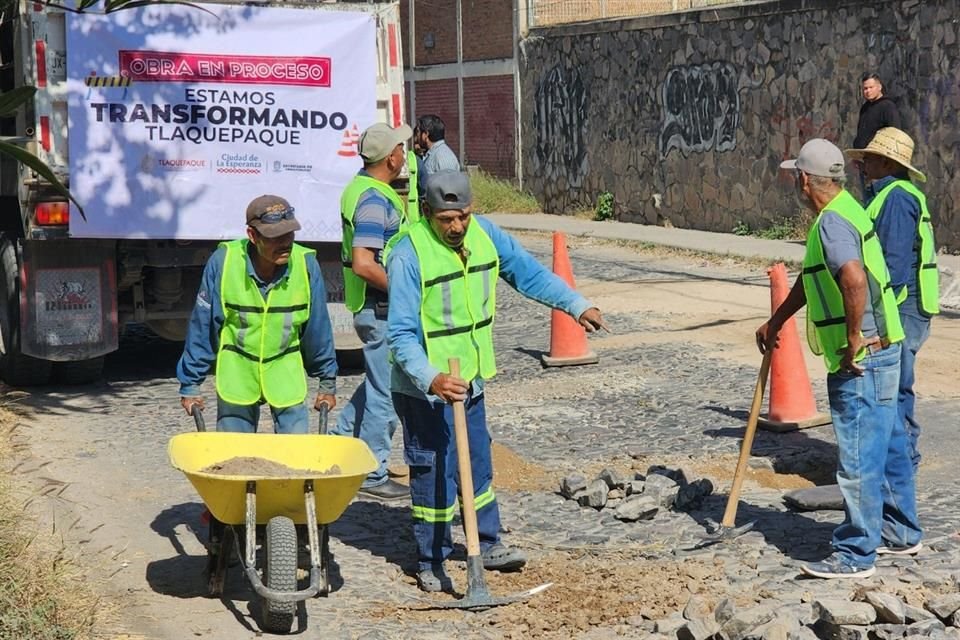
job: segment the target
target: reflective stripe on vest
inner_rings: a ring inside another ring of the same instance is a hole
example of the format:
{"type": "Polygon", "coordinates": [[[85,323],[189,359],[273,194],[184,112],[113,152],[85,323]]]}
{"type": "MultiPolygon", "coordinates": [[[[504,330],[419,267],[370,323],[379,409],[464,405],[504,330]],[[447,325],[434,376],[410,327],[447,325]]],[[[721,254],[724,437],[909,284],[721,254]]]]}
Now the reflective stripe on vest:
{"type": "MultiPolygon", "coordinates": [[[[915,198],[921,207],[914,247],[917,255],[917,284],[919,296],[920,308],[925,314],[932,315],[939,313],[939,281],[934,234],[931,219],[924,194],[908,180],[895,180],[879,192],[871,202],[866,211],[872,221],[876,221],[880,214],[885,200],[894,188],[899,187],[915,198]]],[[[898,303],[902,303],[906,296],[906,286],[897,295],[898,303]]]]}
{"type": "Polygon", "coordinates": [[[265,400],[273,407],[284,408],[302,403],[306,397],[307,388],[302,357],[300,351],[300,334],[310,315],[310,286],[306,260],[314,251],[296,244],[292,248],[285,276],[273,286],[264,300],[259,288],[247,271],[248,240],[237,240],[221,244],[226,250],[220,285],[221,302],[225,320],[220,333],[216,365],[216,388],[219,397],[232,404],[249,405],[265,400]]]}
{"type": "MultiPolygon", "coordinates": [[[[828,371],[834,373],[839,370],[842,354],[847,345],[846,321],[842,295],[838,284],[827,267],[820,237],[820,224],[824,211],[834,211],[854,227],[860,235],[864,267],[868,278],[872,279],[881,292],[881,307],[874,306],[874,313],[881,336],[892,343],[901,341],[904,336],[894,295],[890,284],[889,275],[880,244],[869,218],[856,200],[846,190],[842,191],[821,210],[808,235],[802,273],[802,279],[807,307],[807,337],[809,346],[813,352],[824,357],[828,371]]],[[[865,357],[867,351],[863,350],[855,357],[858,361],[865,357]]],[[[869,283],[866,296],[872,292],[869,283]]]]}
{"type": "Polygon", "coordinates": [[[492,333],[494,320],[496,283],[499,276],[499,257],[492,241],[476,220],[469,225],[464,241],[468,257],[465,265],[457,253],[436,237],[428,221],[425,217],[408,231],[419,261],[421,274],[421,314],[426,352],[431,364],[444,373],[449,373],[448,358],[459,357],[461,364],[461,377],[468,382],[478,377],[486,379],[494,377],[496,370],[492,333]]]}
{"type": "MultiPolygon", "coordinates": [[[[409,178],[409,184],[407,197],[406,220],[409,224],[413,224],[419,221],[420,217],[419,210],[418,174],[419,170],[418,162],[418,158],[415,152],[411,150],[407,155],[407,163],[409,178]]],[[[386,264],[385,258],[383,263],[386,264]]]]}
{"type": "MultiPolygon", "coordinates": [[[[363,193],[370,189],[374,189],[385,197],[392,203],[401,219],[401,231],[405,223],[404,203],[391,186],[366,175],[357,175],[346,187],[341,197],[340,205],[342,228],[341,258],[343,269],[345,305],[351,312],[356,313],[362,309],[366,298],[367,282],[355,274],[352,268],[352,244],[355,231],[353,221],[359,200],[363,193]]],[[[381,253],[381,264],[386,265],[386,257],[381,253]]]]}

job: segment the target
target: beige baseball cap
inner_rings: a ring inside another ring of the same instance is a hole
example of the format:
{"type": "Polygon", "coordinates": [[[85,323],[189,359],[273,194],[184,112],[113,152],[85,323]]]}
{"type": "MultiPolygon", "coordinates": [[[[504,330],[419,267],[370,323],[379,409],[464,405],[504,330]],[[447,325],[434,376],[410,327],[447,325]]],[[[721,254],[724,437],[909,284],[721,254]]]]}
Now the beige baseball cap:
{"type": "Polygon", "coordinates": [[[371,164],[384,159],[395,149],[397,145],[403,143],[412,137],[413,132],[410,126],[405,124],[395,128],[383,123],[377,123],[368,128],[361,134],[358,145],[358,152],[365,162],[371,164]]]}

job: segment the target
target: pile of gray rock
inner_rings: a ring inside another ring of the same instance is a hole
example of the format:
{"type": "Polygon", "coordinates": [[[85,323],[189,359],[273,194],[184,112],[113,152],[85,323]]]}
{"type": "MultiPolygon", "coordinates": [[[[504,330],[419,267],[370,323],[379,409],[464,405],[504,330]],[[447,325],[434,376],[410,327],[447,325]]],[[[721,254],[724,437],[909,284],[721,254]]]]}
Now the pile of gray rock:
{"type": "Polygon", "coordinates": [[[561,480],[559,493],[566,498],[575,501],[583,507],[599,510],[610,509],[618,520],[630,522],[653,519],[660,510],[688,511],[699,507],[705,497],[713,493],[713,486],[709,479],[700,479],[689,483],[683,470],[654,465],[650,467],[645,474],[634,473],[631,479],[611,468],[606,468],[590,482],[583,474],[577,473],[566,476],[561,480]]]}
{"type": "Polygon", "coordinates": [[[879,591],[867,591],[858,596],[861,600],[821,599],[808,603],[787,604],[772,602],[746,609],[738,609],[730,599],[723,599],[714,610],[701,596],[692,597],[683,610],[654,623],[650,639],[655,640],[894,640],[909,638],[935,638],[960,639],[960,593],[951,593],[930,598],[922,608],[913,606],[893,595],[879,591]]]}

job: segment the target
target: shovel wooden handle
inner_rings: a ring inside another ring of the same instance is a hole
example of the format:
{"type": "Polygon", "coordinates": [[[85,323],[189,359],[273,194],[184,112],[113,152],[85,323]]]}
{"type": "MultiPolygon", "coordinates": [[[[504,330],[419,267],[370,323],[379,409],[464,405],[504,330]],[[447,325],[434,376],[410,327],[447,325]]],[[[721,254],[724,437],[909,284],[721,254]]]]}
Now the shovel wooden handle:
{"type": "MultiPolygon", "coordinates": [[[[465,408],[464,401],[456,401],[452,403],[455,437],[457,451],[463,523],[467,545],[467,556],[479,556],[480,552],[478,528],[474,497],[474,491],[465,408]]],[[[451,376],[460,378],[460,364],[458,358],[450,358],[448,362],[451,376]]]]}
{"type": "Polygon", "coordinates": [[[773,348],[768,348],[764,354],[743,439],[733,481],[721,525],[725,527],[733,527],[735,523],[739,497],[745,474],[747,462],[750,456],[755,435],[769,370],[773,348]]]}

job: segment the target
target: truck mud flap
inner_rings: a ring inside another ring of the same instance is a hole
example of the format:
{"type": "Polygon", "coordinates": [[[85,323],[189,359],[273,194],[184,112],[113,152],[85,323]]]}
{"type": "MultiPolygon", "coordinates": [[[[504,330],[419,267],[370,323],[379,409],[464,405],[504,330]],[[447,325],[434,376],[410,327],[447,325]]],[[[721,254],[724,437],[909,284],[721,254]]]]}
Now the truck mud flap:
{"type": "Polygon", "coordinates": [[[21,351],[27,355],[53,361],[72,361],[98,357],[117,350],[119,330],[117,313],[115,243],[92,240],[66,239],[62,240],[24,241],[20,263],[21,351]]]}

